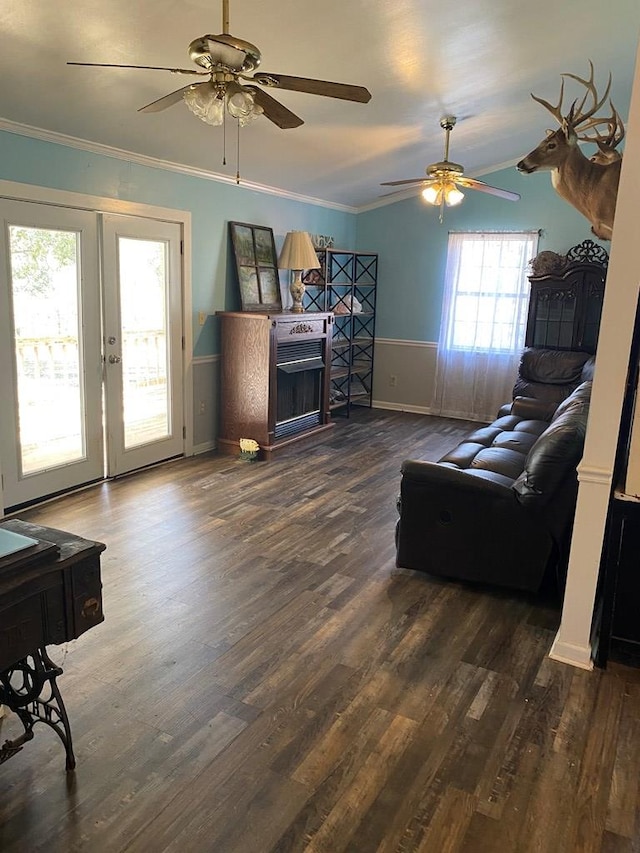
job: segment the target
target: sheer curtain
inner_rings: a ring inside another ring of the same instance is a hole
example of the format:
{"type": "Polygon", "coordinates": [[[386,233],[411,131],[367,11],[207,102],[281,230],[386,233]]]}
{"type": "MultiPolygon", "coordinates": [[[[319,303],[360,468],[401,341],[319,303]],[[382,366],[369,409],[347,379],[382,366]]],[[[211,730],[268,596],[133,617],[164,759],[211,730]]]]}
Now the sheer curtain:
{"type": "Polygon", "coordinates": [[[450,233],[449,239],[441,329],[438,349],[433,413],[445,416],[491,422],[502,404],[510,400],[524,341],[529,297],[529,284],[526,274],[528,263],[537,254],[538,232],[510,232],[506,233],[450,233]]]}

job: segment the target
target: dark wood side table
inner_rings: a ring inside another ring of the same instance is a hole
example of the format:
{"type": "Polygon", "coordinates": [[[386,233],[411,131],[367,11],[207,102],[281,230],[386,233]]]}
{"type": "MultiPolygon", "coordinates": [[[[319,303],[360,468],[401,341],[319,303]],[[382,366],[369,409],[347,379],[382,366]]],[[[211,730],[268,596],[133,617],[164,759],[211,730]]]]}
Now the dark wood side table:
{"type": "Polygon", "coordinates": [[[14,755],[33,737],[33,727],[38,720],[48,725],[58,734],[65,748],[67,771],[75,768],[70,725],[57,681],[63,670],[47,656],[46,646],[72,640],[103,621],[100,567],[100,556],[106,545],[62,531],[14,519],[0,521],[0,527],[40,540],[44,544],[31,552],[0,558],[0,703],[16,713],[25,728],[24,735],[0,746],[0,764],[14,755]]]}
{"type": "Polygon", "coordinates": [[[603,560],[602,595],[602,614],[596,664],[604,667],[610,657],[635,666],[640,666],[640,501],[635,497],[615,490],[610,506],[603,560]]]}

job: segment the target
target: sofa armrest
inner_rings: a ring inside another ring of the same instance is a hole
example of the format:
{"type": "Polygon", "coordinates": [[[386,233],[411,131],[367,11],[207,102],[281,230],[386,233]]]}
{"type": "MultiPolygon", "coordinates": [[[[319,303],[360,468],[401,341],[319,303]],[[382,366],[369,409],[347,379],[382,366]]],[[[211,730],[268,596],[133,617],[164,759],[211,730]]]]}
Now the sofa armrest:
{"type": "Polygon", "coordinates": [[[524,419],[550,421],[554,414],[557,408],[558,403],[551,401],[547,401],[531,397],[521,396],[517,396],[514,400],[511,407],[511,414],[524,419]]]}
{"type": "Polygon", "coordinates": [[[540,586],[546,563],[552,552],[553,541],[543,521],[534,513],[521,506],[512,488],[456,468],[438,463],[406,459],[402,466],[400,513],[396,534],[397,553],[396,564],[400,567],[421,570],[431,574],[467,580],[479,581],[534,591],[540,586]]]}
{"type": "Polygon", "coordinates": [[[477,498],[483,495],[492,495],[497,499],[513,500],[512,490],[508,487],[490,480],[469,474],[467,471],[441,463],[421,460],[406,460],[402,463],[401,470],[403,477],[402,483],[412,482],[418,488],[422,486],[437,488],[448,488],[467,491],[477,498]]]}

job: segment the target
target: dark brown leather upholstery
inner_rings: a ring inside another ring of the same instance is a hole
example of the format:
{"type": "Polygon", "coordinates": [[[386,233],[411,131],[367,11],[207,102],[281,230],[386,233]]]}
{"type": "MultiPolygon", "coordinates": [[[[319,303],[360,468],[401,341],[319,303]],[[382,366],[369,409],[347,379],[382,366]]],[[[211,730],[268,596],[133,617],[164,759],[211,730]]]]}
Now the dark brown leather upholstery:
{"type": "Polygon", "coordinates": [[[583,351],[561,350],[553,350],[528,348],[523,351],[518,370],[518,375],[513,390],[513,398],[519,397],[530,398],[548,402],[557,406],[563,400],[583,381],[592,380],[595,364],[595,357],[583,351]]]}
{"type": "MultiPolygon", "coordinates": [[[[397,566],[469,581],[479,581],[524,590],[537,591],[549,567],[556,567],[564,557],[574,513],[577,490],[576,468],[583,451],[592,381],[583,381],[557,407],[544,400],[513,401],[512,414],[500,416],[491,425],[479,428],[437,462],[404,460],[396,535],[397,566]]],[[[564,377],[581,375],[588,356],[581,362],[556,360],[564,377]]],[[[555,383],[557,389],[566,383],[555,383]]]]}

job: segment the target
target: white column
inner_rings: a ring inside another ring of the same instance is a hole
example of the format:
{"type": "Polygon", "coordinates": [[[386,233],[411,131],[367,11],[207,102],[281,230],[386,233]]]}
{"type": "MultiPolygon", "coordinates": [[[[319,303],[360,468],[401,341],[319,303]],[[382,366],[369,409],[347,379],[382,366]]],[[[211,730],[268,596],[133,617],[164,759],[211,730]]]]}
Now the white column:
{"type": "Polygon", "coordinates": [[[552,658],[588,669],[592,667],[591,625],[614,463],[640,279],[638,208],[640,201],[640,49],[636,67],[623,160],[600,331],[589,419],[583,459],[578,469],[579,489],[561,624],[550,654],[552,658]]]}

